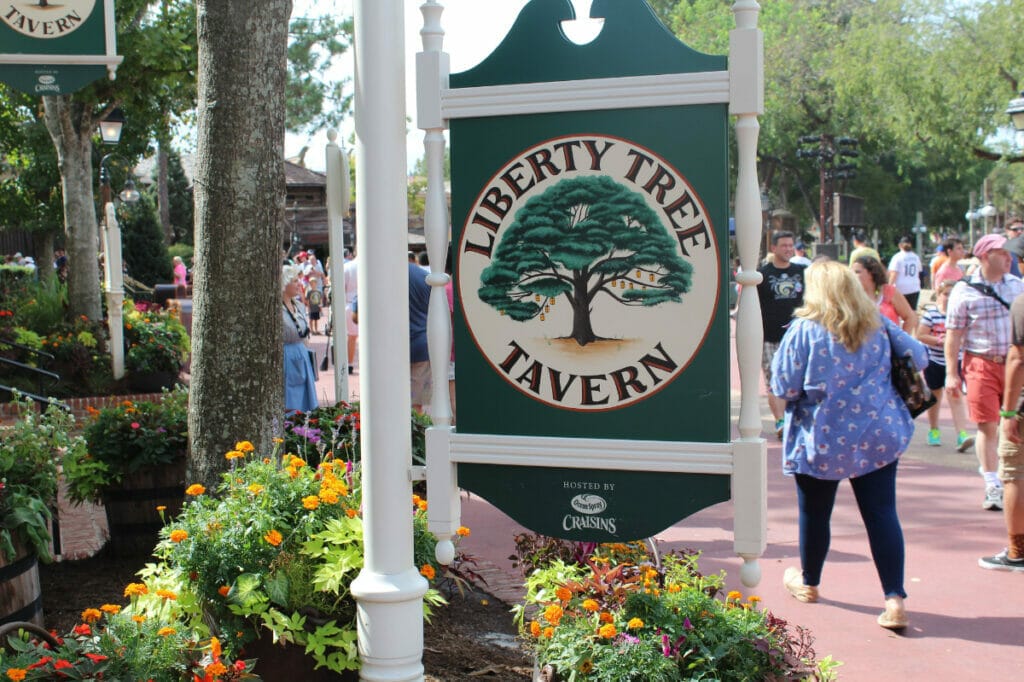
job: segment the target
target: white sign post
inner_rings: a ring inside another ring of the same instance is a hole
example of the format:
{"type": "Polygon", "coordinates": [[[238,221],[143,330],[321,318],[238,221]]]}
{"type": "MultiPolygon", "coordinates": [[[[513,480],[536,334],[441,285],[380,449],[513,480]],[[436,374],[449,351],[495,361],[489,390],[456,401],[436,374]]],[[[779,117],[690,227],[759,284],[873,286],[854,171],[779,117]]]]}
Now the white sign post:
{"type": "Polygon", "coordinates": [[[120,227],[117,221],[115,206],[111,201],[104,205],[105,217],[103,228],[103,238],[105,250],[104,267],[105,275],[104,282],[107,300],[110,347],[113,379],[121,379],[125,374],[125,366],[123,332],[123,305],[124,296],[121,239],[120,227]]]}
{"type": "Polygon", "coordinates": [[[333,130],[328,131],[329,142],[326,146],[326,193],[330,252],[332,256],[329,275],[331,283],[331,332],[332,336],[335,389],[335,401],[347,401],[349,395],[346,314],[346,291],[344,275],[344,249],[343,217],[349,213],[349,170],[347,157],[336,143],[337,131],[333,130]]]}
{"type": "Polygon", "coordinates": [[[403,3],[399,0],[357,0],[354,5],[355,49],[355,120],[357,167],[358,242],[360,246],[359,299],[361,366],[360,380],[365,554],[363,568],[350,587],[357,602],[357,628],[362,680],[389,681],[423,680],[423,624],[422,603],[428,585],[413,563],[413,533],[411,469],[409,338],[404,330],[408,328],[407,212],[405,159],[404,30],[403,3]]]}

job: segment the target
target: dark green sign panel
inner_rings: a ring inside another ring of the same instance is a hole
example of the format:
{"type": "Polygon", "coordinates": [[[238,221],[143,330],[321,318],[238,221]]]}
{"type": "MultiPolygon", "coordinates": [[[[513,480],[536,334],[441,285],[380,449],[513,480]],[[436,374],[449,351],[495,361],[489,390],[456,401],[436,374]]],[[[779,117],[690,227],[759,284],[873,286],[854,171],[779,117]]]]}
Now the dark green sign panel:
{"type": "MultiPolygon", "coordinates": [[[[454,322],[459,433],[706,443],[727,443],[730,437],[728,274],[728,112],[725,102],[679,106],[625,106],[615,88],[608,86],[607,105],[580,111],[457,118],[451,121],[452,208],[457,300],[454,322]]],[[[546,534],[581,540],[622,540],[652,535],[697,509],[729,498],[729,478],[723,475],[477,465],[459,466],[459,485],[482,495],[528,527],[546,534]]],[[[726,70],[726,58],[698,54],[669,35],[642,0],[594,1],[591,15],[606,18],[601,35],[587,46],[572,45],[560,33],[559,22],[573,18],[571,4],[558,0],[532,0],[498,49],[476,69],[450,77],[452,88],[635,77],[726,70]]]]}
{"type": "Polygon", "coordinates": [[[12,87],[32,95],[59,95],[74,92],[105,75],[107,66],[89,58],[102,58],[107,55],[106,34],[106,5],[104,0],[62,0],[56,2],[41,0],[12,0],[0,10],[0,59],[2,80],[12,87]],[[32,63],[12,63],[11,57],[33,57],[32,63]],[[73,59],[74,63],[67,63],[69,56],[82,59],[73,59]]]}

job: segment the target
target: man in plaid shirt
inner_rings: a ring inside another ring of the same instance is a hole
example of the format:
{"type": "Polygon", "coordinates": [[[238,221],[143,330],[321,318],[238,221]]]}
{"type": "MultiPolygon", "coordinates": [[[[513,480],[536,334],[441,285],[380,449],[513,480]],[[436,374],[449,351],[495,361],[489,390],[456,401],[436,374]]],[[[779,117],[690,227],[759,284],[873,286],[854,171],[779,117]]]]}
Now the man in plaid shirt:
{"type": "Polygon", "coordinates": [[[1011,339],[1009,304],[1024,291],[1024,281],[1010,274],[1010,254],[1005,248],[1006,238],[1001,235],[991,234],[981,237],[974,246],[973,253],[979,260],[980,266],[974,274],[956,284],[951,293],[947,311],[945,349],[947,368],[945,391],[953,397],[960,395],[962,383],[966,382],[969,417],[978,425],[976,451],[986,490],[982,508],[995,511],[1003,509],[1003,489],[997,474],[998,431],[1005,378],[1005,362],[1011,339]],[[961,349],[963,353],[963,378],[958,370],[961,349]]]}

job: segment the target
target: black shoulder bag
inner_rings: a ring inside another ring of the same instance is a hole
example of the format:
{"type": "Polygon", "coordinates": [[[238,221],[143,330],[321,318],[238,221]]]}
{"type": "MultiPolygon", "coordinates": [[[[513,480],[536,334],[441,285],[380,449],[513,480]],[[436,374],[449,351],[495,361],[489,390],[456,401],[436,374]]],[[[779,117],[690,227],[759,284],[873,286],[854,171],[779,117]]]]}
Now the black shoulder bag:
{"type": "Polygon", "coordinates": [[[937,402],[935,397],[925,383],[921,374],[915,367],[912,358],[898,355],[891,333],[887,325],[886,330],[889,339],[891,352],[891,380],[894,387],[906,406],[911,416],[915,418],[927,410],[937,402]]]}

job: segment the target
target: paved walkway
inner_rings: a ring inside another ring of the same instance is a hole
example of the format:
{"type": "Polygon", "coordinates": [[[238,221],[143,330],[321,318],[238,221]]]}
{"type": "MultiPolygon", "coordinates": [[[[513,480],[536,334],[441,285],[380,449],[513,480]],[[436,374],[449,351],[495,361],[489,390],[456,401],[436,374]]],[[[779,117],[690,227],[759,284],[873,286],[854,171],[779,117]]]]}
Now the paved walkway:
{"type": "MultiPolygon", "coordinates": [[[[843,663],[838,676],[848,682],[888,680],[1024,680],[1024,575],[982,570],[977,565],[978,556],[1000,549],[1006,541],[1002,515],[981,510],[982,485],[973,455],[956,453],[952,446],[928,447],[925,442],[926,422],[922,416],[912,445],[899,465],[899,507],[907,545],[906,583],[911,626],[902,636],[877,627],[875,617],[881,611],[882,597],[862,526],[849,486],[841,486],[833,518],[833,537],[818,604],[803,604],[791,598],[781,584],[784,568],[798,564],[796,505],[792,481],[780,474],[780,446],[773,436],[768,442],[768,547],[760,563],[764,577],[754,592],[763,599],[763,606],[782,618],[811,630],[819,657],[830,655],[843,663]]],[[[523,529],[478,496],[463,496],[463,522],[473,530],[461,547],[477,558],[489,592],[509,603],[522,595],[521,580],[508,558],[514,551],[512,537],[523,529]]],[[[700,564],[704,572],[726,571],[728,588],[751,593],[738,582],[739,559],[732,555],[732,506],[729,502],[707,508],[657,535],[663,549],[690,547],[704,552],[700,564]]],[[[99,548],[105,526],[101,510],[86,508],[62,508],[66,557],[88,556],[99,548]]],[[[318,392],[324,405],[334,399],[333,367],[318,381],[318,392]]],[[[954,442],[948,411],[943,409],[943,437],[954,442]]],[[[322,358],[325,336],[311,339],[322,358]]],[[[358,374],[353,376],[352,397],[358,396],[358,374]]],[[[765,433],[770,433],[771,422],[765,407],[765,433]]],[[[739,386],[734,367],[733,386],[739,386]]]]}

